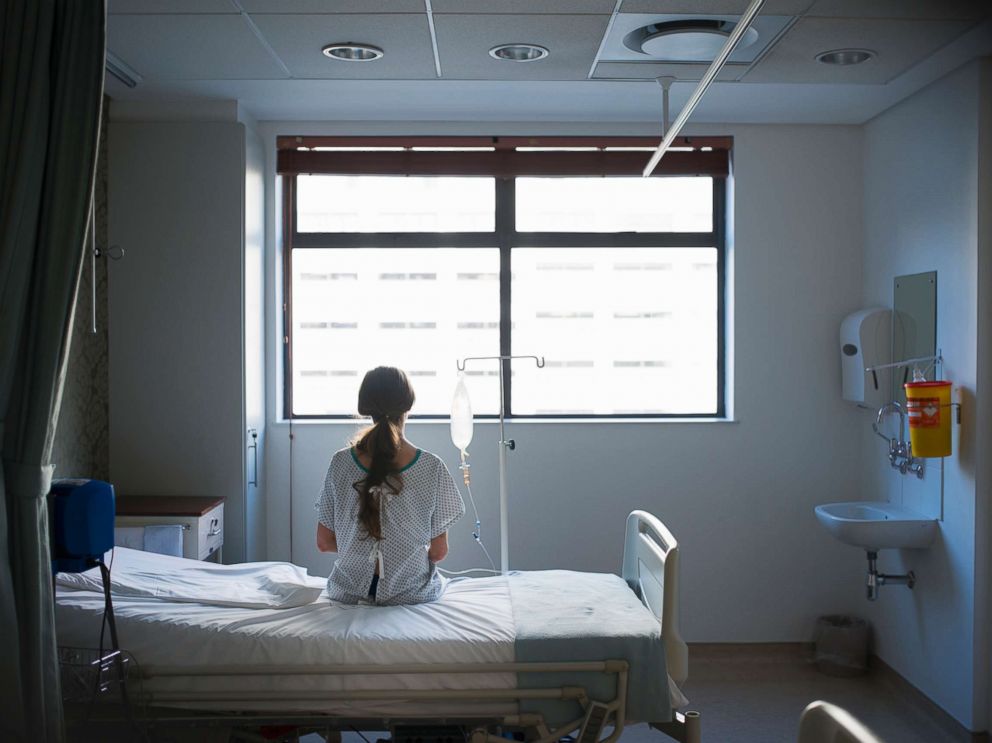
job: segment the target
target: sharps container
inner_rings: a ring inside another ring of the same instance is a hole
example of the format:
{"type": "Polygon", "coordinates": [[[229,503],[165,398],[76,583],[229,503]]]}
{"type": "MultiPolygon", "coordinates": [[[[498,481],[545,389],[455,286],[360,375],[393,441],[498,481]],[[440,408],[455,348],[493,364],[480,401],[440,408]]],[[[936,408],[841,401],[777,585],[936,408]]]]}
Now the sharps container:
{"type": "Polygon", "coordinates": [[[904,384],[907,401],[907,413],[911,444],[911,452],[914,457],[945,457],[951,455],[951,381],[915,381],[904,384]]]}
{"type": "Polygon", "coordinates": [[[865,673],[867,665],[869,626],[866,621],[857,617],[841,615],[828,615],[817,618],[814,639],[815,652],[814,657],[818,670],[828,675],[837,676],[853,676],[865,673]]]}

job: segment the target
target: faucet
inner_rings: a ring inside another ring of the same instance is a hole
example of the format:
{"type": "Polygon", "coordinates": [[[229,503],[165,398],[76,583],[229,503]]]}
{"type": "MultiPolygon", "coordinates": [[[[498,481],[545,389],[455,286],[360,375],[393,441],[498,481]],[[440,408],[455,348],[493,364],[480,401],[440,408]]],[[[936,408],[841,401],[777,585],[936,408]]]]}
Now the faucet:
{"type": "Polygon", "coordinates": [[[895,401],[884,404],[879,409],[873,427],[874,432],[888,443],[888,458],[891,466],[904,475],[911,471],[920,479],[924,479],[925,469],[925,460],[913,457],[911,450],[911,444],[905,437],[905,412],[903,406],[899,403],[895,401]],[[880,431],[879,427],[884,417],[891,412],[899,414],[899,432],[897,437],[890,438],[880,431]]]}

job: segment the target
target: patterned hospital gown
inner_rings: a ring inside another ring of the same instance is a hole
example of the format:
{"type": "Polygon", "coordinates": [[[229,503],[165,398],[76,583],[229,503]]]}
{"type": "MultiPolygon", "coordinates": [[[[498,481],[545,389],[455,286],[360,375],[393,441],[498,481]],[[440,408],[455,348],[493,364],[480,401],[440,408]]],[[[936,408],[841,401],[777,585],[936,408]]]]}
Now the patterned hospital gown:
{"type": "Polygon", "coordinates": [[[364,478],[367,470],[359,461],[353,449],[347,448],[335,453],[330,461],[321,495],[316,504],[319,522],[335,533],[339,554],[328,579],[328,594],[331,599],[352,604],[367,600],[377,561],[381,566],[375,604],[409,604],[433,601],[441,596],[446,582],[429,559],[427,550],[431,539],[447,531],[466,511],[461,496],[444,462],[433,454],[418,449],[411,463],[399,471],[404,485],[398,494],[391,494],[387,488],[384,496],[372,496],[379,498],[382,539],[378,541],[366,535],[358,520],[359,496],[353,484],[364,478]]]}

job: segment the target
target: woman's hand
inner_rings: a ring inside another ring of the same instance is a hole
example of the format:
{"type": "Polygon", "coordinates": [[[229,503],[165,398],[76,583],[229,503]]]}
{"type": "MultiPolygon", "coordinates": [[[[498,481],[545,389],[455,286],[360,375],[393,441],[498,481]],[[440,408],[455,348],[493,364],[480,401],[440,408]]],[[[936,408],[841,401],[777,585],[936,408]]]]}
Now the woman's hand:
{"type": "Polygon", "coordinates": [[[318,522],[316,539],[317,547],[320,552],[337,552],[338,550],[335,533],[322,524],[318,522]]]}
{"type": "Polygon", "coordinates": [[[437,563],[443,560],[446,556],[448,552],[447,533],[446,531],[431,540],[428,550],[428,559],[433,563],[437,563]]]}

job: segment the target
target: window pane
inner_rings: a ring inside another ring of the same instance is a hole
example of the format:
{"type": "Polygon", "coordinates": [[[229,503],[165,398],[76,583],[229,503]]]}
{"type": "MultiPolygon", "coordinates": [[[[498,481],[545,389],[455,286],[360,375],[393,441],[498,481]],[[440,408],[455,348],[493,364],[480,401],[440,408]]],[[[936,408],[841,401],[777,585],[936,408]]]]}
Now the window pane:
{"type": "Polygon", "coordinates": [[[659,178],[624,177],[584,177],[580,178],[516,178],[516,229],[521,232],[544,231],[583,232],[710,232],[713,228],[712,201],[712,179],[707,177],[659,178]]]}
{"type": "Polygon", "coordinates": [[[297,181],[297,231],[302,232],[492,232],[495,228],[495,184],[493,178],[441,177],[336,176],[298,176],[297,181]]]}
{"type": "Polygon", "coordinates": [[[530,362],[513,363],[512,411],[514,415],[553,414],[715,414],[717,410],[717,250],[713,248],[544,248],[512,250],[512,353],[544,355],[547,367],[536,370],[530,362]]]}
{"type": "MultiPolygon", "coordinates": [[[[499,253],[497,249],[392,249],[298,249],[293,251],[293,413],[299,415],[348,415],[356,413],[358,387],[366,371],[378,365],[397,366],[407,371],[418,397],[412,414],[449,415],[456,379],[456,359],[472,355],[497,355],[499,351],[499,253]]],[[[475,413],[491,414],[498,411],[498,387],[496,371],[476,367],[467,378],[475,413]]]]}

